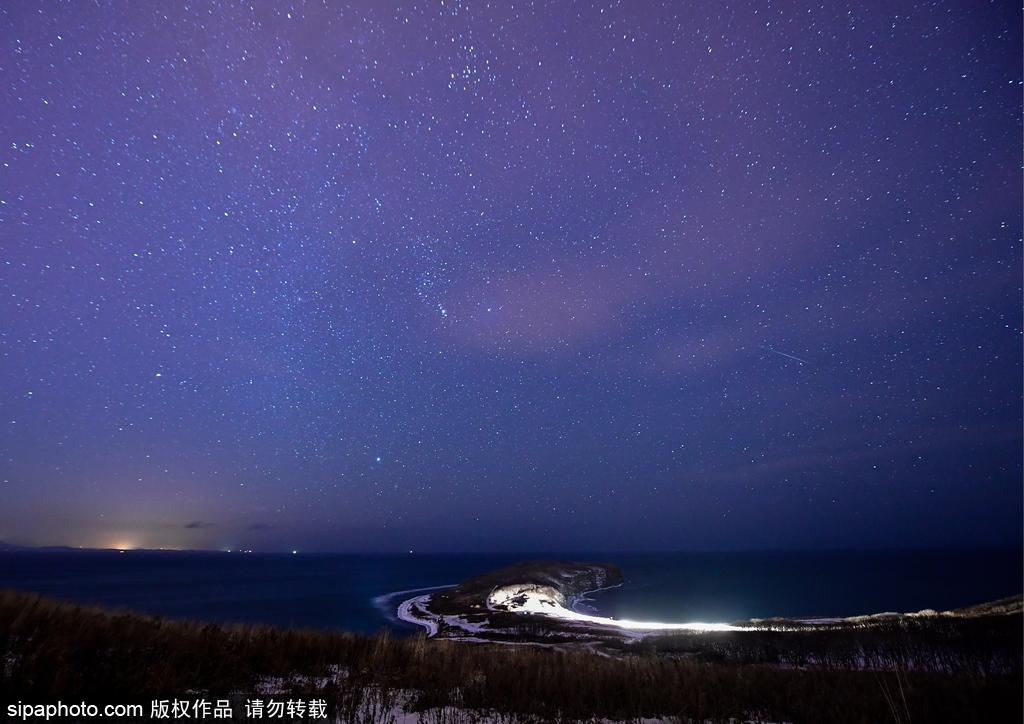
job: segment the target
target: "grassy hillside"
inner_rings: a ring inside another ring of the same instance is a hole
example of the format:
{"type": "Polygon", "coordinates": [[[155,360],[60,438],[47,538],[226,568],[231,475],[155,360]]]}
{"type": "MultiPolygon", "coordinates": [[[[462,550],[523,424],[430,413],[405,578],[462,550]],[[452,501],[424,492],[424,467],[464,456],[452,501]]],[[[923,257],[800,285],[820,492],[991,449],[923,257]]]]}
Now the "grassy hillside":
{"type": "MultiPolygon", "coordinates": [[[[412,637],[406,639],[253,626],[226,626],[178,621],[80,606],[7,590],[0,593],[0,702],[72,700],[146,701],[200,691],[213,698],[233,692],[255,692],[275,676],[279,690],[327,698],[345,721],[388,721],[385,713],[404,695],[416,710],[453,704],[467,710],[507,712],[517,720],[551,721],[575,719],[675,716],[690,720],[762,717],[771,721],[861,723],[890,722],[988,722],[1021,720],[1020,619],[1017,615],[992,618],[982,648],[1005,639],[1002,649],[1011,652],[1010,665],[972,671],[846,670],[833,660],[804,668],[763,664],[763,654],[738,657],[728,655],[728,638],[702,639],[713,646],[702,654],[690,643],[665,638],[661,652],[649,644],[611,658],[591,653],[521,646],[477,645],[412,637]],[[724,642],[726,655],[710,656],[724,642]]],[[[758,645],[791,651],[793,639],[765,637],[758,645]]],[[[979,631],[964,629],[958,635],[966,647],[976,644],[979,631]]]]}

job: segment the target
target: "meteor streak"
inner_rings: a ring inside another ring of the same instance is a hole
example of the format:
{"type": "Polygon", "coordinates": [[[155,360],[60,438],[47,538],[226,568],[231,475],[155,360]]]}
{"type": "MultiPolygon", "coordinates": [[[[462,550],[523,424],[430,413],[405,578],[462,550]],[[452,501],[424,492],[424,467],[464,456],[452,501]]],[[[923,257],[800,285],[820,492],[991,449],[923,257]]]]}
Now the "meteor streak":
{"type": "Polygon", "coordinates": [[[802,364],[810,364],[807,361],[793,355],[773,349],[774,348],[767,348],[772,352],[781,356],[797,361],[802,364]]]}

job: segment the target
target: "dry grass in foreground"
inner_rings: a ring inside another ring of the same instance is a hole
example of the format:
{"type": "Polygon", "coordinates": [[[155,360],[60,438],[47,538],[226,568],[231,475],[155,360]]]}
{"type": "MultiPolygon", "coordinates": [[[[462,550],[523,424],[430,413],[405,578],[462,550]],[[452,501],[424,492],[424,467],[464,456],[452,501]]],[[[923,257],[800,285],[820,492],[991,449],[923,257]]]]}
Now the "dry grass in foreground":
{"type": "MultiPolygon", "coordinates": [[[[683,721],[764,719],[769,721],[860,723],[893,722],[999,722],[1022,721],[1020,660],[1011,672],[982,674],[895,670],[882,672],[844,669],[829,665],[800,668],[726,660],[713,662],[648,649],[611,658],[583,651],[562,651],[522,646],[475,645],[455,642],[253,626],[220,626],[91,608],[12,591],[0,591],[0,704],[16,701],[51,702],[56,700],[133,701],[181,697],[187,692],[223,697],[231,693],[254,693],[272,677],[279,677],[290,694],[327,698],[342,721],[387,721],[392,707],[405,695],[409,709],[433,709],[437,721],[444,719],[442,707],[452,705],[466,711],[505,713],[504,720],[551,721],[677,717],[683,721]]],[[[1020,650],[1020,620],[1014,616],[1007,629],[1020,650]]]]}

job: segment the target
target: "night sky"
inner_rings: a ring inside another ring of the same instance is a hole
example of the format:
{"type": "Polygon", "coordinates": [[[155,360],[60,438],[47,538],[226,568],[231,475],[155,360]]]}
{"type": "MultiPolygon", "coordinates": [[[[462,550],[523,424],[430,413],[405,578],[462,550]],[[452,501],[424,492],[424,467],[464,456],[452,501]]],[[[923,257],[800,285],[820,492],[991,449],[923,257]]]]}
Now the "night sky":
{"type": "Polygon", "coordinates": [[[707,549],[1018,545],[1022,534],[1021,435],[1021,8],[1010,2],[587,2],[8,2],[0,10],[0,540],[26,544],[380,551],[707,549]]]}

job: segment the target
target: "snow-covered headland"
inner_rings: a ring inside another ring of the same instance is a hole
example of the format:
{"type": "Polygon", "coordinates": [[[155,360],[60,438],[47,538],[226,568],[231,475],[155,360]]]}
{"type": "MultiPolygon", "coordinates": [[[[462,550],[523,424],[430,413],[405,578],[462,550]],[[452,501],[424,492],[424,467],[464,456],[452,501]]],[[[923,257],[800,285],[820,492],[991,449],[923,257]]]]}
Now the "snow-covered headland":
{"type": "MultiPolygon", "coordinates": [[[[602,651],[621,651],[623,646],[654,636],[658,642],[666,636],[741,636],[755,632],[817,631],[849,633],[858,629],[900,626],[912,621],[923,622],[1012,613],[1021,609],[1019,598],[965,609],[939,612],[928,609],[914,613],[887,613],[839,618],[792,619],[786,618],[757,619],[735,622],[672,622],[617,619],[579,610],[588,593],[622,584],[622,573],[613,565],[561,561],[524,562],[437,590],[408,592],[418,594],[402,600],[397,609],[397,618],[425,629],[428,636],[464,641],[563,647],[582,647],[602,651]]],[[[705,643],[694,641],[697,646],[746,646],[741,640],[716,640],[705,643]]]]}
{"type": "Polygon", "coordinates": [[[515,584],[494,589],[488,597],[488,608],[516,613],[533,614],[545,616],[565,621],[577,622],[632,631],[728,631],[744,630],[743,627],[725,623],[707,623],[701,622],[679,623],[629,620],[598,616],[582,613],[567,605],[565,598],[561,593],[552,587],[533,584],[515,584]]]}
{"type": "Polygon", "coordinates": [[[524,563],[471,579],[456,586],[407,598],[398,607],[397,618],[424,628],[429,636],[473,641],[565,643],[567,639],[593,643],[608,639],[634,640],[655,632],[717,632],[741,630],[745,627],[727,623],[638,621],[605,617],[579,611],[576,606],[590,593],[619,585],[623,579],[618,569],[610,565],[556,561],[524,563]]]}

